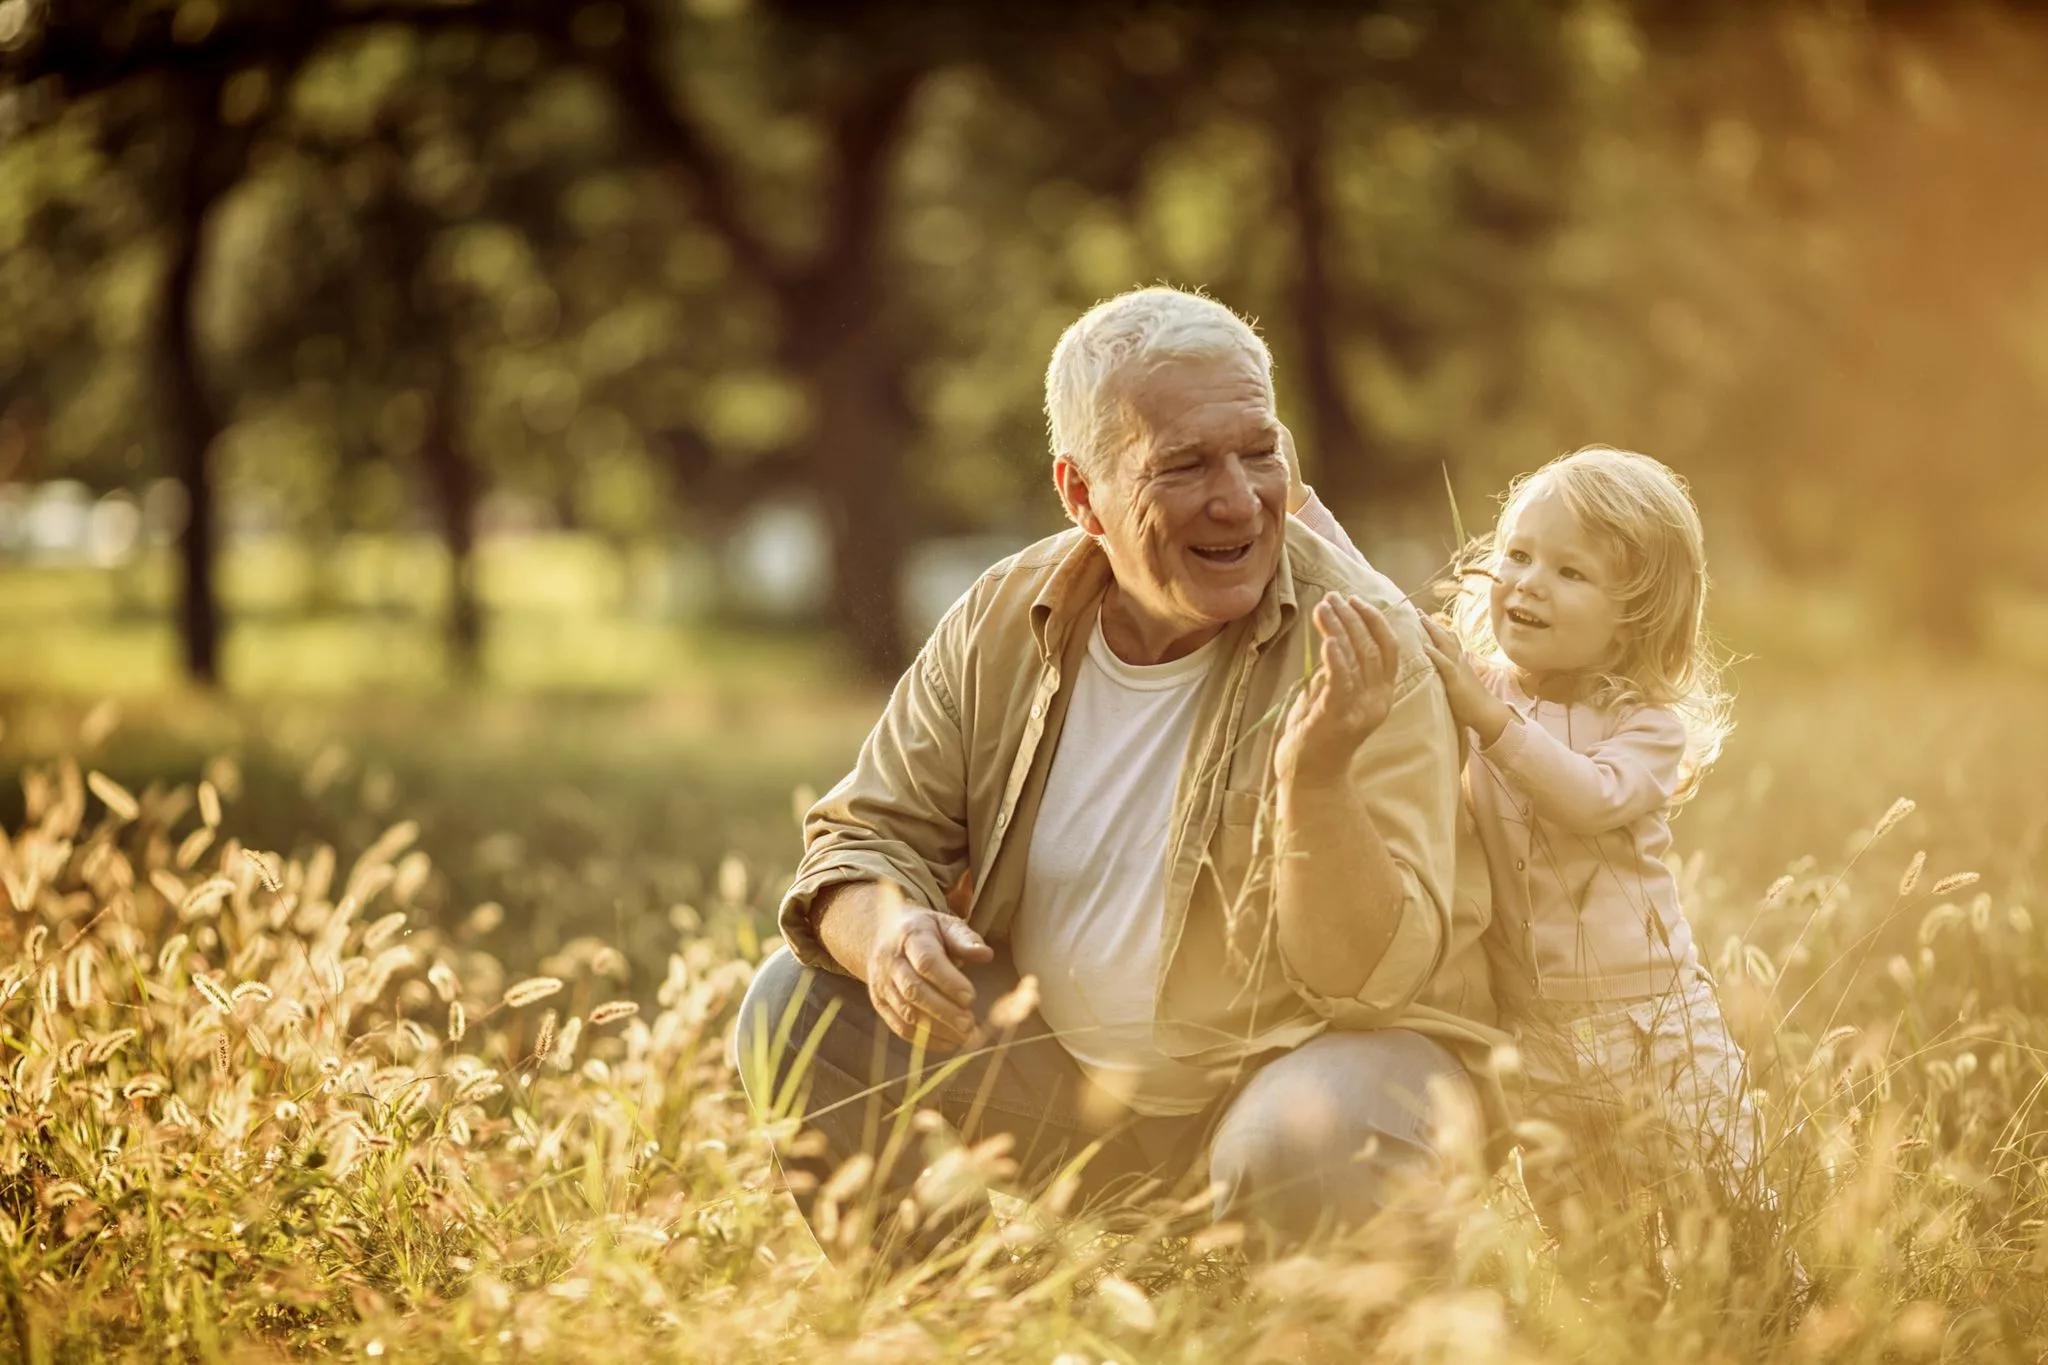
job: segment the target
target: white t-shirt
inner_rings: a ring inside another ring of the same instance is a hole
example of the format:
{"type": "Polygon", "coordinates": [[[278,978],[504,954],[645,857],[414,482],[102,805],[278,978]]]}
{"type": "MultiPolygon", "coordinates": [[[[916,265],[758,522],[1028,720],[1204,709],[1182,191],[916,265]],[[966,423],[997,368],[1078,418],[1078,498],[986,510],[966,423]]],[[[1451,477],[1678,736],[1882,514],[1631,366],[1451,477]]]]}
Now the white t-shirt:
{"type": "Polygon", "coordinates": [[[1046,781],[1028,852],[1024,891],[1011,928],[1011,948],[1018,971],[1039,977],[1040,1014],[1085,1071],[1143,1115],[1185,1115],[1201,1110],[1227,1083],[1221,1072],[1185,1065],[1157,1049],[1152,1030],[1162,960],[1168,827],[1183,763],[1188,752],[1202,683],[1219,655],[1220,636],[1183,658],[1151,667],[1127,664],[1110,650],[1097,617],[1046,781]]]}

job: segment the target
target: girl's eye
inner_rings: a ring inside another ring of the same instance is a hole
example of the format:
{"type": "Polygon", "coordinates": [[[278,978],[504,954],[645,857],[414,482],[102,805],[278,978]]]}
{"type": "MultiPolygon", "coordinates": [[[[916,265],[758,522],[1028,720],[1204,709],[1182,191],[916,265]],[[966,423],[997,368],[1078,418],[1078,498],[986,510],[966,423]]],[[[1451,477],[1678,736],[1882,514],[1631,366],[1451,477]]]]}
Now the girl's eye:
{"type": "Polygon", "coordinates": [[[1565,567],[1561,572],[1561,576],[1568,579],[1580,581],[1585,581],[1583,574],[1575,568],[1569,567],[1565,567]]]}
{"type": "Polygon", "coordinates": [[[1512,562],[1519,564],[1525,564],[1529,562],[1529,556],[1526,551],[1518,549],[1512,549],[1506,552],[1506,558],[1512,562]]]}

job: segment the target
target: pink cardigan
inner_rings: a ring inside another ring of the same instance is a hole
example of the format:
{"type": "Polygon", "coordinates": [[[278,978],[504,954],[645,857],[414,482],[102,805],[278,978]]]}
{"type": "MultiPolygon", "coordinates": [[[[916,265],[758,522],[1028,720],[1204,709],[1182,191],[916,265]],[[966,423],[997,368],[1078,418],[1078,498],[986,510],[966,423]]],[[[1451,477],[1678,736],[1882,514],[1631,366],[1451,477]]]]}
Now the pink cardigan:
{"type": "MultiPolygon", "coordinates": [[[[1671,842],[1667,815],[1687,743],[1681,720],[1667,707],[1634,707],[1617,713],[1582,704],[1540,701],[1523,692],[1508,669],[1480,667],[1482,682],[1517,714],[1491,746],[1474,749],[1465,769],[1467,796],[1486,855],[1493,894],[1493,922],[1487,937],[1496,994],[1505,1006],[1520,998],[1587,1001],[1654,995],[1671,989],[1697,960],[1692,935],[1678,902],[1676,879],[1665,861],[1671,842]]],[[[1358,550],[1314,494],[1297,515],[1310,529],[1354,555],[1358,550]]]]}

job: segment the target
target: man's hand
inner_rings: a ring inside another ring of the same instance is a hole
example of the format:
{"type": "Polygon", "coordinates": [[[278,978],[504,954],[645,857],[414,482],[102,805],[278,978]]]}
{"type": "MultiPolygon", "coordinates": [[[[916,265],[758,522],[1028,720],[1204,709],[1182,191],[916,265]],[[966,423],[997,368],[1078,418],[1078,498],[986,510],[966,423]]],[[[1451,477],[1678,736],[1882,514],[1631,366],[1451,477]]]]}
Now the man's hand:
{"type": "Polygon", "coordinates": [[[1289,709],[1275,753],[1276,771],[1282,782],[1330,783],[1343,779],[1355,750],[1384,722],[1392,707],[1398,664],[1398,644],[1384,615],[1360,597],[1330,594],[1318,603],[1313,614],[1314,627],[1321,639],[1321,667],[1289,709]]]}
{"type": "Polygon", "coordinates": [[[836,961],[867,984],[872,1005],[891,1031],[914,1044],[925,1031],[929,1042],[950,1049],[974,1043],[979,1031],[972,1010],[976,991],[957,964],[989,962],[994,952],[975,930],[955,916],[907,903],[893,883],[848,883],[831,889],[818,912],[819,935],[836,961]]]}

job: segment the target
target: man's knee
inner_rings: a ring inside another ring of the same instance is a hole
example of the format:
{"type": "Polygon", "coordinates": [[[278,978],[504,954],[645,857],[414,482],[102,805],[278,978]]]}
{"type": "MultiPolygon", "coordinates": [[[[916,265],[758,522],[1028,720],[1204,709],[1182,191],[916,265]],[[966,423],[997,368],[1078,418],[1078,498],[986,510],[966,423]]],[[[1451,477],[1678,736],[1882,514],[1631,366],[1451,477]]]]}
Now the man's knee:
{"type": "MultiPolygon", "coordinates": [[[[815,1053],[816,1049],[806,1047],[825,1024],[831,1001],[846,995],[851,979],[805,967],[785,948],[763,960],[739,1005],[733,1043],[734,1059],[744,1089],[757,1110],[786,1102],[789,1076],[807,1051],[815,1053]]],[[[864,988],[860,988],[861,1002],[865,1001],[864,988]]]]}
{"type": "Polygon", "coordinates": [[[1292,1241],[1331,1225],[1360,1225],[1440,1180],[1443,1165],[1430,1139],[1429,1092],[1432,1084],[1468,1084],[1448,1054],[1417,1035],[1325,1035],[1255,1077],[1238,1098],[1215,1135],[1208,1163],[1219,1217],[1248,1215],[1292,1241]]]}

